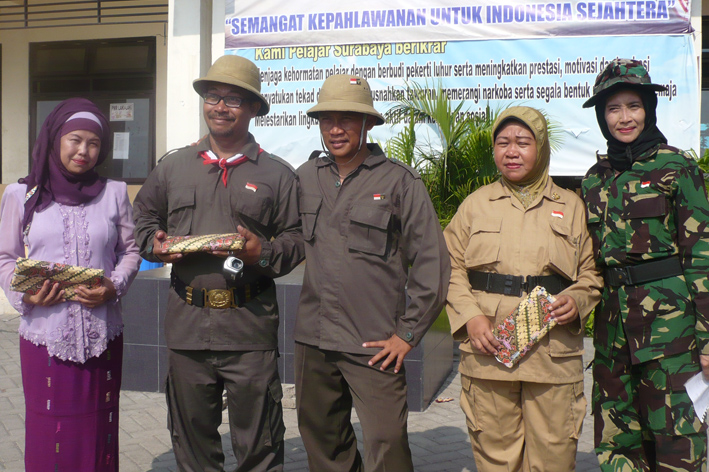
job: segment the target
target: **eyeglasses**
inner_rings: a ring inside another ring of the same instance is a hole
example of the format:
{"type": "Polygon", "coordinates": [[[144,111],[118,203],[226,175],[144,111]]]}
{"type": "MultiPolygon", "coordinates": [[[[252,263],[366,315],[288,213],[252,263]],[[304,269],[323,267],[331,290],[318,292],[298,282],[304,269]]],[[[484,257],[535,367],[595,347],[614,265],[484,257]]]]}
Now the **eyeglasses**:
{"type": "Polygon", "coordinates": [[[232,108],[239,108],[242,103],[244,102],[245,98],[241,97],[233,96],[222,96],[212,93],[204,93],[203,98],[205,102],[210,105],[216,105],[223,100],[226,106],[232,108]]]}

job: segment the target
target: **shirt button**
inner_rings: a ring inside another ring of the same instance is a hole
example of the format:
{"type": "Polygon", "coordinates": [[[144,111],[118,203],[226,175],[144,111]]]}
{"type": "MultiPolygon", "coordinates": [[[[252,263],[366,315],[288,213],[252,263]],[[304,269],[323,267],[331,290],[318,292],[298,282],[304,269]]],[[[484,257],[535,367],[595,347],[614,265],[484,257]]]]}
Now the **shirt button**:
{"type": "Polygon", "coordinates": [[[413,334],[411,332],[407,332],[405,335],[406,340],[408,341],[412,339],[413,338],[413,334]]]}

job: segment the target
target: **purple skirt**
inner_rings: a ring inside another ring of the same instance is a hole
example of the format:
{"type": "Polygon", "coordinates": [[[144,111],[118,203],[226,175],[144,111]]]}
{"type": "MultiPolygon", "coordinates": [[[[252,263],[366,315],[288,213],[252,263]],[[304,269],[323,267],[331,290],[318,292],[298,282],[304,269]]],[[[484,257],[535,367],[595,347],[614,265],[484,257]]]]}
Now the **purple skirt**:
{"type": "Polygon", "coordinates": [[[26,408],[26,419],[25,460],[26,472],[105,472],[118,471],[118,405],[122,373],[123,339],[122,335],[108,343],[107,350],[98,357],[81,364],[50,357],[45,346],[37,346],[20,337],[20,352],[22,377],[26,408]]]}

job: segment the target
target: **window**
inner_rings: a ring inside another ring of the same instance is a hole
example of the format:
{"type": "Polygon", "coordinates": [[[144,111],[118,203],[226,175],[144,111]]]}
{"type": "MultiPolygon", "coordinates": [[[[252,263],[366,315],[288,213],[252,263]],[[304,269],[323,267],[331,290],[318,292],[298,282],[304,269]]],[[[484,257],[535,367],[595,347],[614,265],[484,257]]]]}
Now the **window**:
{"type": "Polygon", "coordinates": [[[30,44],[30,128],[31,148],[45,118],[60,101],[76,96],[90,99],[103,111],[109,120],[113,137],[112,151],[105,162],[98,168],[99,173],[106,177],[131,183],[142,183],[149,173],[155,161],[155,112],[156,56],[155,37],[42,43],[30,44]]]}

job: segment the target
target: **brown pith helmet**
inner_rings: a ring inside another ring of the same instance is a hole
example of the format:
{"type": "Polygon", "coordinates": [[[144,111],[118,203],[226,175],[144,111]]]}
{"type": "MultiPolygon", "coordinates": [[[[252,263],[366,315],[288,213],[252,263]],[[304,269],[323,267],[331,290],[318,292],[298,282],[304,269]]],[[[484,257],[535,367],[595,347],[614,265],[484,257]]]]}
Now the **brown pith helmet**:
{"type": "Polygon", "coordinates": [[[226,55],[217,59],[208,71],[206,76],[193,81],[193,87],[197,93],[201,96],[205,93],[209,83],[213,82],[237,86],[242,88],[250,92],[260,100],[261,106],[257,114],[259,116],[268,114],[270,107],[269,103],[260,92],[261,88],[260,73],[258,68],[254,63],[247,59],[236,55],[226,55]]]}

